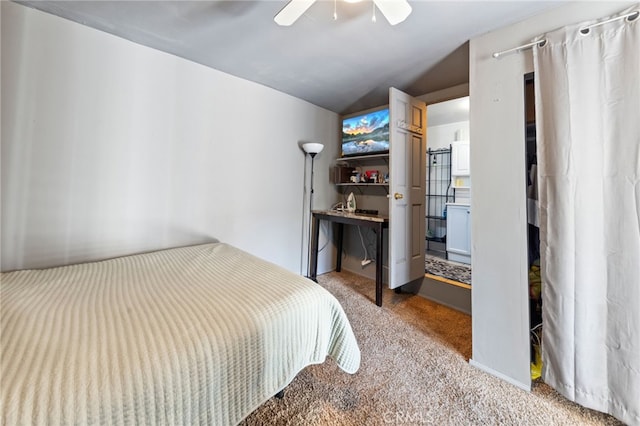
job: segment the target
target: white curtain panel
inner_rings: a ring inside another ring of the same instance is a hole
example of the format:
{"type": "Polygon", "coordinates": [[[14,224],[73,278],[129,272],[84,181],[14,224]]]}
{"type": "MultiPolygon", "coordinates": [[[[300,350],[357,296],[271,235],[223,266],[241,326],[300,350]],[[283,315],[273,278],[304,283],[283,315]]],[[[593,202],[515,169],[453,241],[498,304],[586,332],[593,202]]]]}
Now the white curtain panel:
{"type": "MultiPolygon", "coordinates": [[[[584,35],[580,30],[594,21],[563,28],[545,35],[546,45],[534,48],[540,211],[541,251],[543,286],[543,379],[567,398],[587,407],[609,413],[628,424],[640,425],[640,19],[630,20],[626,18],[592,28],[584,35]]],[[[640,4],[622,13],[640,9],[640,4]]]]}

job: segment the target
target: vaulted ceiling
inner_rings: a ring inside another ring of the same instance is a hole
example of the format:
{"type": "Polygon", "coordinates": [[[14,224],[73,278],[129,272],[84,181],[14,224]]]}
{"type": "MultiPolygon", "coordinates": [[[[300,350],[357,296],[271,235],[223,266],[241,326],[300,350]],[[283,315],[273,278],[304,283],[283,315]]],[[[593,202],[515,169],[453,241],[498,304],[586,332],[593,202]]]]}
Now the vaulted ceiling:
{"type": "Polygon", "coordinates": [[[45,11],[153,48],[173,54],[230,74],[265,85],[338,113],[344,114],[381,105],[387,103],[388,88],[392,86],[416,96],[467,82],[469,78],[468,41],[473,37],[561,5],[561,1],[410,1],[413,11],[405,21],[392,27],[377,10],[377,23],[372,22],[373,4],[370,0],[354,3],[317,0],[299,20],[289,27],[279,27],[272,18],[286,5],[288,1],[18,1],[24,5],[45,11]],[[339,19],[332,19],[335,6],[339,19]]]}

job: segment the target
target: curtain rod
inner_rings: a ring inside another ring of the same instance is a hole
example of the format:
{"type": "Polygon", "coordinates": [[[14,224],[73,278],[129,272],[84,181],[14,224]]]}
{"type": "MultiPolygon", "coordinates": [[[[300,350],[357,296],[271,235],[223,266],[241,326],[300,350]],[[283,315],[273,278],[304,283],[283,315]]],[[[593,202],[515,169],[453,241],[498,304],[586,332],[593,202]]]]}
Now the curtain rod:
{"type": "MultiPolygon", "coordinates": [[[[640,16],[640,9],[632,12],[622,15],[600,22],[589,25],[584,27],[579,30],[581,34],[586,35],[589,33],[590,29],[599,26],[626,18],[629,21],[633,21],[640,16]]],[[[493,53],[493,58],[498,58],[505,54],[530,48],[539,43],[539,47],[543,47],[546,43],[547,39],[541,39],[529,43],[506,50],[498,52],[493,53]]]]}

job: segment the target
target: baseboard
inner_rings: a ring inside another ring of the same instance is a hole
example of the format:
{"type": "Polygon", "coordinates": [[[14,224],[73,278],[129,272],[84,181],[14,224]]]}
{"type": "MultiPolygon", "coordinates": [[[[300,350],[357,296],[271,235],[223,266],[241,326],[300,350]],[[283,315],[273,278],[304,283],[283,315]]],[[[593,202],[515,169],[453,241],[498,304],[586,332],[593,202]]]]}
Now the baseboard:
{"type": "Polygon", "coordinates": [[[531,383],[525,384],[510,377],[473,360],[474,359],[470,359],[469,362],[470,365],[489,374],[499,378],[527,392],[531,392],[531,383]]]}
{"type": "Polygon", "coordinates": [[[418,293],[419,296],[438,304],[452,309],[467,315],[471,316],[472,314],[471,310],[461,308],[461,307],[455,304],[449,303],[447,301],[440,299],[428,296],[423,295],[418,293]]]}
{"type": "Polygon", "coordinates": [[[439,277],[435,278],[425,275],[421,286],[415,290],[418,295],[432,301],[472,316],[471,301],[471,291],[470,286],[462,285],[453,285],[439,277]]]}

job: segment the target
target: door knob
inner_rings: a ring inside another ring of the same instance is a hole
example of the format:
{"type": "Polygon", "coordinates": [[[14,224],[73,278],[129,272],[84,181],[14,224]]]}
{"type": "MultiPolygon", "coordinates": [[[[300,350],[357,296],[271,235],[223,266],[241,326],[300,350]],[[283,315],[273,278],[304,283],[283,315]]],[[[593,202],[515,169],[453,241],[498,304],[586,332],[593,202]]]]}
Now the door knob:
{"type": "Polygon", "coordinates": [[[398,200],[403,198],[403,194],[399,193],[395,193],[394,196],[395,199],[398,200]]]}

